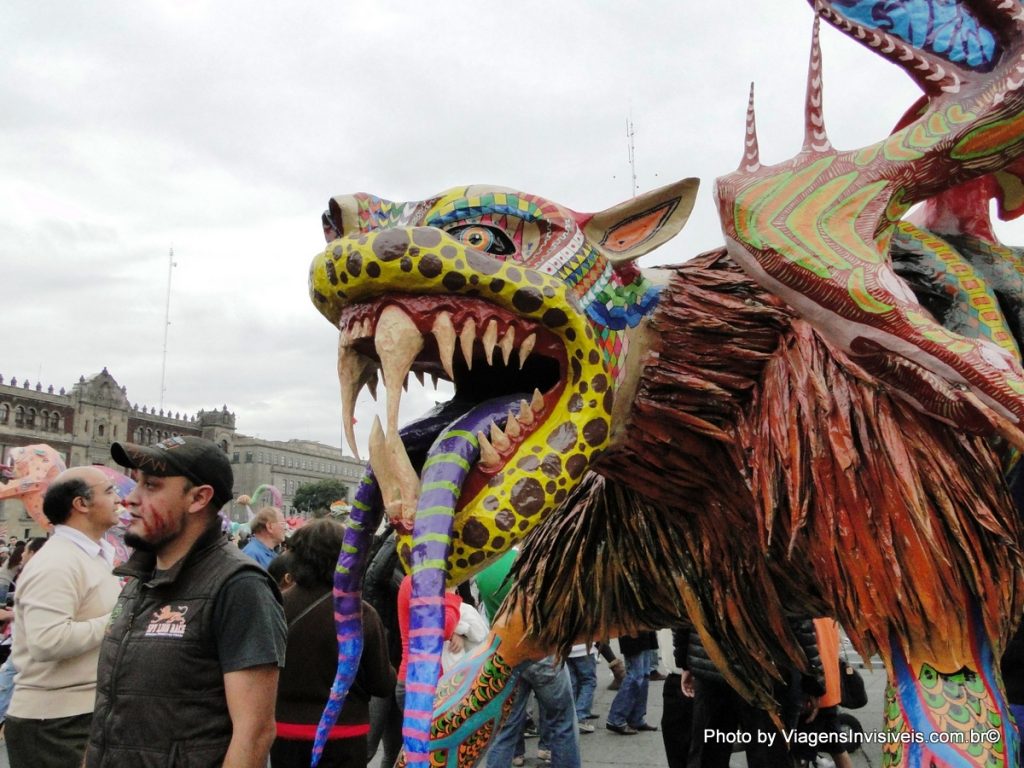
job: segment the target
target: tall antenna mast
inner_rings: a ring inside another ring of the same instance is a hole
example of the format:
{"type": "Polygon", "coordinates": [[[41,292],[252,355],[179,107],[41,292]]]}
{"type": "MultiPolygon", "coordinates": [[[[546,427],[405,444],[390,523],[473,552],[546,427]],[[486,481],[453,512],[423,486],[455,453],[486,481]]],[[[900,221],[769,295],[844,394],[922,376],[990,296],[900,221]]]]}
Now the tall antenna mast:
{"type": "Polygon", "coordinates": [[[626,134],[628,142],[628,157],[631,170],[632,196],[635,198],[638,192],[635,158],[635,148],[634,141],[635,131],[631,116],[626,119],[626,134]]]}
{"type": "Polygon", "coordinates": [[[172,270],[177,264],[174,260],[173,246],[169,250],[168,267],[167,286],[165,306],[165,317],[160,392],[160,410],[163,411],[164,399],[166,388],[165,384],[168,340],[168,334],[170,323],[169,315],[170,309],[172,270]]]}

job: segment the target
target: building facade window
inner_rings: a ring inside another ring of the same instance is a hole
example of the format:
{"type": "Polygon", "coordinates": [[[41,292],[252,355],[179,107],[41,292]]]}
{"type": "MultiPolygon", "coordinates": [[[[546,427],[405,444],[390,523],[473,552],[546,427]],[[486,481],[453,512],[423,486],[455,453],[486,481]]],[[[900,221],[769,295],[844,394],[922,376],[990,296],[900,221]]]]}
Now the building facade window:
{"type": "Polygon", "coordinates": [[[101,424],[100,423],[97,427],[97,433],[98,437],[104,437],[105,433],[105,425],[101,424]]]}
{"type": "Polygon", "coordinates": [[[5,424],[8,422],[10,413],[10,406],[3,402],[0,406],[0,424],[5,424]]]}
{"type": "Polygon", "coordinates": [[[25,426],[28,428],[35,428],[36,422],[36,410],[33,408],[29,408],[26,413],[25,426]]]}
{"type": "Polygon", "coordinates": [[[53,431],[59,431],[61,426],[60,421],[60,417],[58,413],[52,413],[50,416],[50,429],[53,431]]]}

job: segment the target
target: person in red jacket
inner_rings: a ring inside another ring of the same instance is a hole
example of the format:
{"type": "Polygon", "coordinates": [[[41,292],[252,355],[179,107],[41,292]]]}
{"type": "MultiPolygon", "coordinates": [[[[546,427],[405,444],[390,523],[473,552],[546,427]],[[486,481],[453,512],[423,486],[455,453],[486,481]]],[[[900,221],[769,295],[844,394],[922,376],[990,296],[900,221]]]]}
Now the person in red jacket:
{"type": "MultiPolygon", "coordinates": [[[[412,593],[412,575],[406,575],[401,584],[398,595],[398,616],[402,645],[402,660],[397,674],[398,682],[395,691],[395,695],[400,707],[404,710],[405,702],[405,684],[409,653],[410,600],[412,593]]],[[[461,637],[455,634],[455,630],[459,622],[462,598],[457,594],[448,590],[445,594],[445,618],[444,639],[451,642],[452,651],[458,652],[461,648],[461,637]]]]}

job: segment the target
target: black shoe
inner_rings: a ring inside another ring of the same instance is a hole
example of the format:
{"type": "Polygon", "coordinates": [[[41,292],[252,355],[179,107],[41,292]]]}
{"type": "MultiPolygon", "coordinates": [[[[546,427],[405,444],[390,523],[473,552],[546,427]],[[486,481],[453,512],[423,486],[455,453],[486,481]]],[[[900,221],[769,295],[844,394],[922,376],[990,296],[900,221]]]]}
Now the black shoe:
{"type": "Polygon", "coordinates": [[[649,681],[656,681],[654,682],[664,681],[667,677],[666,675],[657,670],[649,673],[648,677],[649,681]]]}
{"type": "Polygon", "coordinates": [[[638,731],[628,725],[615,725],[610,723],[606,723],[606,729],[621,735],[634,735],[638,733],[638,731]]]}
{"type": "Polygon", "coordinates": [[[590,720],[599,719],[600,716],[596,714],[588,714],[582,719],[586,720],[590,720]]]}
{"type": "Polygon", "coordinates": [[[651,732],[658,731],[658,727],[646,723],[642,723],[642,724],[634,726],[626,726],[632,728],[636,732],[651,732]]]}

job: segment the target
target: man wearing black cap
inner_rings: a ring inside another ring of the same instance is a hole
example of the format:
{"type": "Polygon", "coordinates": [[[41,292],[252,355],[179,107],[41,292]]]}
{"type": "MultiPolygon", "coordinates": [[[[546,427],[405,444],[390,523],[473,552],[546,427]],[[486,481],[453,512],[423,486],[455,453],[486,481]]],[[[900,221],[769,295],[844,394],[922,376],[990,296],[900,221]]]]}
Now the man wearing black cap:
{"type": "Polygon", "coordinates": [[[218,510],[232,498],[233,475],[225,453],[213,443],[197,437],[174,437],[152,446],[114,443],[110,452],[117,463],[135,471],[137,486],[124,502],[133,518],[124,540],[137,551],[115,574],[129,577],[115,607],[100,653],[97,700],[85,765],[108,768],[146,764],[185,764],[199,766],[264,766],[274,735],[274,708],[279,668],[284,664],[286,629],[278,591],[270,577],[223,536],[218,510]]]}

